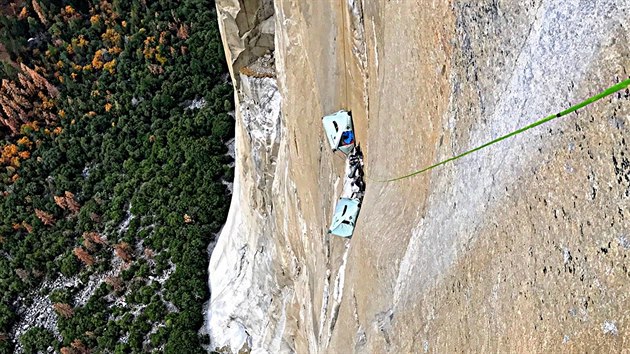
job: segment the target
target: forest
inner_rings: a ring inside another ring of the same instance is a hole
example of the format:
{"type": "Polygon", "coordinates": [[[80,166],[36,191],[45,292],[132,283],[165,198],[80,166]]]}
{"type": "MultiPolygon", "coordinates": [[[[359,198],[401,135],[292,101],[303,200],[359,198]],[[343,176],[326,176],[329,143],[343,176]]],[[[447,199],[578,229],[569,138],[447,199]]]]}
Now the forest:
{"type": "Polygon", "coordinates": [[[203,305],[209,298],[207,266],[208,248],[227,217],[230,195],[222,180],[231,180],[233,172],[225,143],[234,136],[232,88],[228,78],[213,0],[27,0],[0,2],[0,105],[0,354],[18,350],[28,353],[53,351],[64,353],[137,353],[142,352],[201,353],[209,338],[198,333],[203,324],[203,305]]]}

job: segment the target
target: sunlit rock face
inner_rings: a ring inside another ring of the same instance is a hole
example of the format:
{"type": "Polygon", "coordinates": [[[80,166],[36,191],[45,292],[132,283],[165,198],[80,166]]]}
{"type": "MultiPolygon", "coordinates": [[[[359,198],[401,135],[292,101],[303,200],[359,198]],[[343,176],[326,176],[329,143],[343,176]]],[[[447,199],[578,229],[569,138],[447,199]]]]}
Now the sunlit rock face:
{"type": "Polygon", "coordinates": [[[233,200],[227,222],[211,257],[210,268],[211,301],[208,312],[213,347],[264,353],[499,352],[620,351],[629,346],[630,236],[630,165],[628,158],[630,95],[626,90],[564,117],[422,175],[398,182],[382,183],[376,180],[399,176],[464,151],[581,101],[628,77],[630,70],[630,5],[626,1],[605,0],[594,2],[533,0],[528,2],[486,1],[377,1],[217,0],[219,22],[236,92],[236,165],[233,200]],[[352,110],[357,138],[363,149],[367,188],[354,236],[351,241],[326,234],[336,200],[343,191],[344,158],[331,152],[319,123],[322,116],[341,109],[352,110]]]}

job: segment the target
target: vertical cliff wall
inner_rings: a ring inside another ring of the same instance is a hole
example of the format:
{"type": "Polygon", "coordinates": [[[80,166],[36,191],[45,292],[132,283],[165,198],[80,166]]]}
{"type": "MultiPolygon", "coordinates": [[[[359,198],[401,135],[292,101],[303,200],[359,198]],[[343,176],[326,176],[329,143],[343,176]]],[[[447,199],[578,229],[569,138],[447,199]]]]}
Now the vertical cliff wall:
{"type": "Polygon", "coordinates": [[[621,0],[591,2],[539,0],[518,3],[506,1],[377,1],[217,0],[219,22],[236,92],[236,165],[233,205],[210,262],[211,301],[208,312],[213,347],[231,351],[319,353],[497,351],[618,351],[630,345],[628,308],[630,235],[629,92],[619,93],[574,114],[418,177],[394,183],[378,183],[373,180],[401,175],[468,149],[570,105],[628,77],[630,70],[628,3],[621,0]],[[357,135],[364,150],[368,185],[356,233],[351,241],[325,234],[341,185],[344,161],[329,151],[319,124],[322,115],[344,108],[352,111],[357,135]]]}
{"type": "Polygon", "coordinates": [[[273,6],[271,2],[247,1],[224,2],[218,9],[219,21],[231,74],[235,89],[236,112],[235,161],[235,178],[233,188],[233,197],[228,218],[213,252],[210,265],[210,284],[212,293],[209,308],[208,320],[212,346],[236,352],[242,348],[259,347],[271,348],[272,343],[263,337],[264,332],[277,325],[280,319],[270,314],[280,312],[282,304],[273,304],[272,300],[282,296],[278,291],[277,268],[275,243],[268,240],[276,231],[276,224],[271,220],[274,204],[272,200],[272,188],[276,175],[277,152],[282,132],[281,117],[281,98],[278,90],[273,61],[273,6]],[[256,75],[247,67],[256,63],[261,67],[260,75],[256,75]]]}

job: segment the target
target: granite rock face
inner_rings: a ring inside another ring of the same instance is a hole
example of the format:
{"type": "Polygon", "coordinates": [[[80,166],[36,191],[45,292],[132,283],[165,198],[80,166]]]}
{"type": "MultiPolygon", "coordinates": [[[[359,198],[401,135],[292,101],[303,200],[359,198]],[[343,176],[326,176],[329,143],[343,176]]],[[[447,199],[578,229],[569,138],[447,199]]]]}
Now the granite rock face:
{"type": "Polygon", "coordinates": [[[210,266],[212,299],[208,310],[213,344],[233,351],[318,353],[411,352],[619,352],[630,345],[630,92],[623,91],[567,116],[422,175],[398,182],[381,183],[376,180],[399,176],[464,151],[591,96],[630,76],[630,3],[622,0],[436,1],[380,1],[217,0],[219,20],[237,96],[236,170],[231,215],[214,251],[210,266]],[[322,115],[341,109],[352,110],[356,132],[364,153],[367,189],[354,238],[347,240],[325,234],[343,182],[344,163],[329,150],[319,123],[322,115]],[[274,73],[256,68],[273,57],[274,73]]]}

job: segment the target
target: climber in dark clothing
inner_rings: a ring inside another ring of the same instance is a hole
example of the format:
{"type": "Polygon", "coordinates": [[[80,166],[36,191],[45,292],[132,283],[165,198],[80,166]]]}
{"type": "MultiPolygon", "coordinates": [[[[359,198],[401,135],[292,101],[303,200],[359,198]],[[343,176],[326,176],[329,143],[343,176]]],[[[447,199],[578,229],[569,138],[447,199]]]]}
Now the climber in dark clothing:
{"type": "Polygon", "coordinates": [[[342,138],[341,138],[343,146],[344,145],[349,145],[354,143],[354,136],[352,131],[346,131],[342,133],[342,138]]]}

